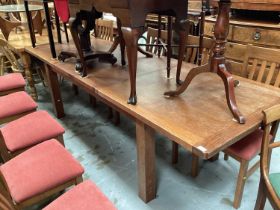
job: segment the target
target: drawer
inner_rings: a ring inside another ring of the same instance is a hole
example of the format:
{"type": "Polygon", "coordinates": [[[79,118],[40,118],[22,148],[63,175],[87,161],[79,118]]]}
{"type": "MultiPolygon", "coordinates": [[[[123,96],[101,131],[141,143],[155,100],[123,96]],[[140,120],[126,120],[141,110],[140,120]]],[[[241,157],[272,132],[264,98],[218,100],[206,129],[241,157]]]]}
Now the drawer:
{"type": "MultiPolygon", "coordinates": [[[[204,34],[209,37],[213,37],[214,35],[214,31],[215,23],[213,22],[207,22],[206,20],[204,30],[204,34]]],[[[232,39],[232,30],[233,26],[231,25],[230,24],[229,29],[228,39],[232,39]]]]}
{"type": "Polygon", "coordinates": [[[260,45],[271,46],[280,46],[280,30],[271,30],[259,28],[252,28],[246,27],[248,28],[237,26],[233,26],[233,37],[228,39],[235,42],[247,43],[260,45]]]}

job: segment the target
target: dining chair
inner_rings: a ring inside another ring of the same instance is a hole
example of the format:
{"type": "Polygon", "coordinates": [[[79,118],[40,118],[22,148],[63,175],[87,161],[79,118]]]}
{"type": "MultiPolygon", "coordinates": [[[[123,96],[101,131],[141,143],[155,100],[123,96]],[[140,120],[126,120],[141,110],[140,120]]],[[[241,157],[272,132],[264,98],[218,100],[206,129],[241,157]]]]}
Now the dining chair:
{"type": "Polygon", "coordinates": [[[26,84],[24,79],[21,73],[12,73],[8,74],[5,75],[1,76],[0,77],[0,96],[6,95],[12,93],[20,91],[24,91],[25,90],[25,86],[26,84]]]}
{"type": "Polygon", "coordinates": [[[191,63],[198,65],[202,65],[207,63],[211,54],[213,46],[214,46],[214,40],[210,38],[203,37],[202,47],[202,51],[200,56],[199,53],[199,47],[200,37],[198,36],[189,35],[187,39],[187,45],[185,57],[185,61],[191,63]],[[201,58],[198,57],[202,56],[201,57],[201,58]]]}
{"type": "Polygon", "coordinates": [[[99,19],[96,20],[95,30],[95,34],[96,38],[99,38],[110,41],[113,41],[113,34],[114,36],[113,27],[113,23],[115,23],[111,20],[99,19]]]}
{"type": "Polygon", "coordinates": [[[271,49],[249,45],[247,47],[245,58],[243,65],[242,72],[243,76],[256,81],[277,87],[280,87],[280,59],[279,61],[280,54],[280,50],[275,49],[271,49]]]}
{"type": "Polygon", "coordinates": [[[149,45],[146,45],[146,51],[147,51],[156,55],[165,56],[167,55],[167,50],[166,48],[168,35],[168,31],[166,30],[161,30],[160,39],[159,44],[160,42],[160,46],[157,46],[158,40],[158,29],[152,28],[153,27],[148,27],[147,32],[147,39],[146,43],[149,45]]]}
{"type": "MultiPolygon", "coordinates": [[[[245,184],[248,177],[254,173],[259,167],[260,162],[258,161],[251,167],[249,169],[249,162],[257,156],[259,155],[261,148],[261,143],[262,139],[263,131],[262,129],[258,129],[250,134],[224,150],[224,159],[228,160],[229,155],[240,163],[240,167],[238,176],[233,204],[235,208],[239,207],[241,202],[245,184]]],[[[244,62],[243,67],[243,75],[249,79],[277,87],[279,87],[280,80],[279,67],[279,63],[280,51],[248,45],[244,62]]],[[[199,157],[193,154],[192,157],[191,174],[194,178],[199,174],[199,157]]],[[[178,144],[173,141],[172,154],[172,163],[177,163],[178,159],[178,144]]],[[[273,140],[276,134],[276,130],[272,128],[270,136],[273,140]]]]}
{"type": "Polygon", "coordinates": [[[38,106],[36,102],[25,92],[24,91],[20,91],[3,96],[0,97],[0,125],[10,122],[23,116],[32,112],[36,111],[36,110],[38,106]]]}
{"type": "Polygon", "coordinates": [[[269,173],[270,169],[272,150],[280,146],[280,141],[271,141],[269,136],[270,130],[279,125],[280,117],[280,104],[270,108],[264,111],[264,132],[261,149],[260,165],[261,173],[259,187],[258,194],[255,206],[255,210],[263,210],[267,197],[271,204],[274,209],[280,209],[280,173],[269,173]]]}
{"type": "Polygon", "coordinates": [[[38,110],[40,111],[33,112],[18,119],[13,121],[6,124],[0,128],[0,154],[2,158],[5,162],[20,154],[26,150],[44,141],[51,139],[57,139],[64,146],[63,135],[65,131],[63,127],[47,112],[42,110],[38,110]]]}
{"type": "Polygon", "coordinates": [[[51,139],[35,146],[27,150],[0,166],[0,192],[14,209],[24,209],[37,203],[66,189],[71,186],[76,185],[82,182],[82,174],[84,173],[84,169],[76,159],[55,139],[51,139]]]}
{"type": "Polygon", "coordinates": [[[88,180],[87,180],[82,183],[76,186],[65,193],[51,203],[42,210],[98,210],[117,210],[117,209],[113,204],[98,188],[92,181],[88,180]]]}
{"type": "Polygon", "coordinates": [[[3,75],[5,69],[11,68],[12,72],[16,72],[23,73],[23,67],[20,63],[18,59],[16,58],[15,54],[10,46],[6,40],[0,38],[0,50],[2,53],[1,59],[0,62],[1,62],[0,65],[1,69],[0,70],[1,75],[3,75]]]}

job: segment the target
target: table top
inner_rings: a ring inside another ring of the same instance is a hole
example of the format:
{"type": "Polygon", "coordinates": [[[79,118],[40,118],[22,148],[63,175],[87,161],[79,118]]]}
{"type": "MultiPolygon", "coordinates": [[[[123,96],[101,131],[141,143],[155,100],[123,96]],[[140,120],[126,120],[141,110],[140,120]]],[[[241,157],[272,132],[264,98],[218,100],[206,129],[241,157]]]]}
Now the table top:
{"type": "MultiPolygon", "coordinates": [[[[10,5],[1,5],[0,8],[0,12],[25,12],[25,8],[23,4],[12,4],[10,5]]],[[[30,11],[34,11],[43,10],[43,6],[37,5],[29,5],[29,7],[28,7],[30,11]]]]}
{"type": "MultiPolygon", "coordinates": [[[[242,125],[234,121],[231,113],[228,108],[225,95],[223,83],[217,75],[212,73],[205,73],[198,76],[194,79],[188,89],[181,96],[173,98],[164,98],[163,93],[168,90],[172,90],[176,89],[175,76],[177,62],[172,59],[171,68],[172,75],[170,79],[166,79],[166,58],[146,58],[139,54],[137,76],[137,84],[138,102],[136,106],[127,104],[130,87],[128,69],[119,65],[115,65],[96,63],[93,69],[89,69],[87,78],[81,78],[75,71],[74,67],[75,59],[62,63],[52,59],[48,45],[42,45],[35,48],[26,47],[26,52],[31,54],[53,67],[55,71],[90,93],[97,95],[111,105],[115,107],[133,118],[142,122],[201,157],[207,159],[211,157],[247,135],[258,127],[263,119],[262,110],[280,103],[280,93],[279,89],[236,76],[233,76],[240,81],[241,85],[235,89],[237,104],[241,112],[246,118],[246,123],[242,125]]],[[[99,40],[94,39],[91,44],[98,50],[108,50],[110,46],[107,41],[99,40]]],[[[182,72],[182,79],[194,65],[187,63],[183,63],[182,72]]],[[[64,49],[70,51],[76,49],[71,45],[56,45],[57,51],[64,49]]],[[[119,48],[117,49],[114,54],[120,62],[119,48]]]]}

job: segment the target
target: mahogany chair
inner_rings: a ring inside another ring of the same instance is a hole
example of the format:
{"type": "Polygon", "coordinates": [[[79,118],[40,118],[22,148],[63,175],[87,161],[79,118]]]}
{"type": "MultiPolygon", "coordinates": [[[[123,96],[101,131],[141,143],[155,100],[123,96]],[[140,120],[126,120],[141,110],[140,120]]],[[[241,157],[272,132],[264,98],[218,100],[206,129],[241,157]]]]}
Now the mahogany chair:
{"type": "Polygon", "coordinates": [[[112,203],[98,188],[94,183],[88,180],[87,180],[68,191],[43,209],[44,210],[117,210],[117,209],[112,203]]]}
{"type": "MultiPolygon", "coordinates": [[[[200,37],[198,36],[188,35],[187,42],[187,44],[185,56],[185,61],[190,63],[199,64],[199,48],[200,37]]],[[[208,59],[211,53],[214,43],[213,39],[208,38],[204,37],[203,40],[202,48],[201,63],[200,64],[204,64],[208,62],[208,59]]],[[[152,44],[150,45],[157,43],[158,29],[151,28],[149,27],[147,31],[147,44],[152,44]]],[[[162,48],[164,49],[160,52],[160,55],[162,55],[166,56],[167,50],[166,52],[166,48],[162,47],[146,45],[146,51],[156,54],[158,54],[158,50],[162,48]]],[[[167,40],[168,32],[165,30],[161,30],[161,43],[165,44],[166,46],[167,40]]]]}
{"type": "Polygon", "coordinates": [[[10,122],[32,112],[36,111],[37,107],[37,105],[34,101],[26,92],[22,91],[21,91],[2,96],[0,98],[0,125],[10,122]]]}
{"type": "Polygon", "coordinates": [[[271,204],[274,209],[280,209],[280,173],[269,173],[270,165],[271,155],[274,148],[280,147],[280,142],[275,142],[270,140],[270,130],[272,130],[279,125],[280,117],[280,105],[277,105],[264,111],[264,132],[261,149],[261,159],[260,163],[261,173],[258,194],[255,206],[255,210],[263,210],[267,197],[271,204]]]}
{"type": "Polygon", "coordinates": [[[114,22],[112,20],[98,19],[97,19],[95,23],[95,32],[96,38],[99,38],[110,41],[113,41],[113,37],[114,33],[113,24],[114,22]]]}
{"type": "Polygon", "coordinates": [[[0,154],[2,158],[5,162],[11,159],[26,150],[44,141],[51,139],[56,139],[64,146],[63,135],[65,131],[63,127],[45,111],[36,111],[4,125],[4,126],[0,128],[0,154]]]}
{"type": "Polygon", "coordinates": [[[71,186],[79,184],[82,180],[83,168],[78,161],[74,159],[72,155],[55,139],[51,139],[35,146],[29,149],[0,166],[0,192],[6,199],[12,208],[13,209],[23,209],[29,206],[31,206],[62,191],[71,186]]]}
{"type": "Polygon", "coordinates": [[[12,93],[20,91],[24,91],[25,87],[26,84],[24,79],[21,73],[10,73],[12,74],[7,74],[3,76],[0,76],[0,96],[6,95],[12,93]]]}

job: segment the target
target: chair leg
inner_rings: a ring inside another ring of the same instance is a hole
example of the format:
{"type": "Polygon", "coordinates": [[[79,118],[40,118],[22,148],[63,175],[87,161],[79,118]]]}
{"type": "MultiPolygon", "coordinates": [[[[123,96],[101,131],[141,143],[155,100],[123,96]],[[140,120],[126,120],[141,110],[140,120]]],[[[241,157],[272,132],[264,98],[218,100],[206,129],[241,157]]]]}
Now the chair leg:
{"type": "Polygon", "coordinates": [[[65,147],[63,135],[59,135],[58,137],[57,135],[57,140],[65,147]]]}
{"type": "Polygon", "coordinates": [[[224,154],[224,160],[227,161],[229,157],[229,155],[225,153],[224,154]]]}
{"type": "Polygon", "coordinates": [[[77,177],[75,183],[77,185],[83,182],[83,177],[81,176],[79,177],[77,177]]]}
{"type": "Polygon", "coordinates": [[[238,176],[236,188],[234,199],[234,200],[233,204],[234,208],[239,208],[241,202],[244,189],[245,184],[247,177],[247,172],[249,163],[250,162],[246,160],[242,160],[240,166],[239,174],[238,176]]]}
{"type": "Polygon", "coordinates": [[[199,172],[199,157],[197,155],[193,154],[192,153],[192,157],[191,172],[191,176],[194,178],[198,176],[199,172]]]}
{"type": "Polygon", "coordinates": [[[120,124],[120,112],[119,112],[115,110],[114,111],[114,123],[116,126],[120,124]]]}
{"type": "Polygon", "coordinates": [[[263,210],[265,205],[266,199],[265,188],[264,183],[262,179],[262,178],[261,176],[260,180],[258,192],[257,199],[256,201],[254,210],[263,210]]]}
{"type": "Polygon", "coordinates": [[[108,119],[112,119],[113,117],[113,109],[112,108],[108,106],[108,113],[107,117],[108,119]]]}
{"type": "Polygon", "coordinates": [[[2,56],[0,58],[0,76],[4,75],[4,68],[5,62],[5,58],[6,57],[2,56]]]}
{"type": "Polygon", "coordinates": [[[174,164],[178,163],[178,144],[176,142],[172,142],[172,164],[174,164]]]}
{"type": "Polygon", "coordinates": [[[72,89],[75,95],[79,95],[79,90],[77,85],[73,84],[72,85],[72,89]]]}

